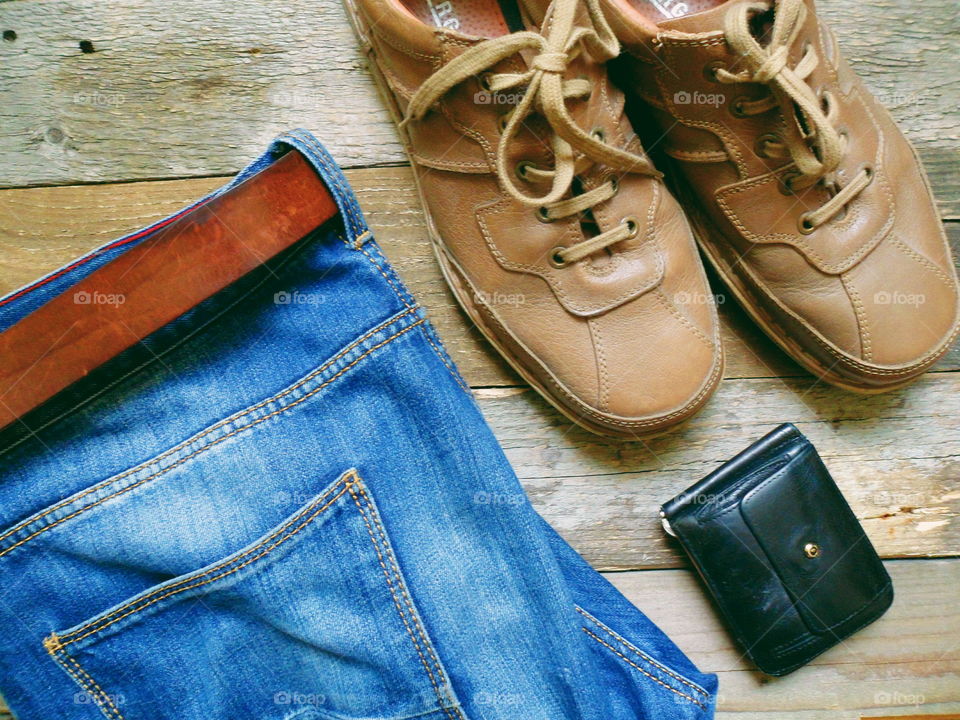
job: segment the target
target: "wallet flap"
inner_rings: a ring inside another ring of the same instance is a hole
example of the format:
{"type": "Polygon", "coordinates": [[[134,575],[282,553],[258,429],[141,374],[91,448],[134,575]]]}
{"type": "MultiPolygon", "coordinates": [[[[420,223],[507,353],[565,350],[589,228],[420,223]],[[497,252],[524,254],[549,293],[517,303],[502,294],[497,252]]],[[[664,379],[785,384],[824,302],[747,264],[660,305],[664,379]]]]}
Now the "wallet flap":
{"type": "Polygon", "coordinates": [[[889,579],[872,546],[813,447],[807,445],[786,465],[745,494],[740,504],[740,512],[796,606],[798,612],[812,632],[823,634],[851,619],[868,606],[889,585],[889,579]]]}

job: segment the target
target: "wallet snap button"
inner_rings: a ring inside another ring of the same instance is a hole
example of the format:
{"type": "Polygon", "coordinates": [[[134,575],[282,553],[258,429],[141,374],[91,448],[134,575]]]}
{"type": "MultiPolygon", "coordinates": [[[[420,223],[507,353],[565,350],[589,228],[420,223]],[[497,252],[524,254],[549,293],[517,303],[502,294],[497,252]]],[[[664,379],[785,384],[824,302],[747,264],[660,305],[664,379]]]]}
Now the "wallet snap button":
{"type": "Polygon", "coordinates": [[[820,553],[820,547],[815,543],[809,542],[804,545],[804,552],[807,557],[812,559],[818,557],[820,553]]]}

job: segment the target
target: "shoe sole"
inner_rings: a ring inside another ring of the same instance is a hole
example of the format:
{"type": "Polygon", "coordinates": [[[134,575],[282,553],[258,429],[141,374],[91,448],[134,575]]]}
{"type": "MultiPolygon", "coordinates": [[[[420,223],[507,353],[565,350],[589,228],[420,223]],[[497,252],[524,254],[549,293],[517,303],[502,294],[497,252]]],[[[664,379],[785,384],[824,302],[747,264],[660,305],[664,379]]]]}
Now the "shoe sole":
{"type": "MultiPolygon", "coordinates": [[[[432,249],[444,278],[461,308],[485,338],[519,376],[534,389],[567,419],[593,433],[610,438],[644,440],[659,437],[680,427],[696,414],[713,394],[723,377],[725,358],[720,344],[711,374],[693,402],[676,412],[676,417],[662,425],[657,421],[652,431],[601,424],[583,417],[575,407],[568,406],[564,399],[549,390],[539,378],[535,376],[515,354],[500,341],[484,318],[485,312],[496,322],[496,314],[481,300],[474,302],[482,296],[471,290],[465,274],[455,267],[455,263],[448,253],[431,215],[413,163],[409,139],[400,125],[402,116],[376,60],[376,52],[369,38],[370,34],[353,0],[343,0],[347,16],[367,58],[368,70],[394,122],[413,170],[414,181],[424,214],[432,249]]],[[[511,335],[514,341],[521,349],[524,345],[511,335]]],[[[563,388],[562,384],[553,379],[559,388],[563,388]]]]}

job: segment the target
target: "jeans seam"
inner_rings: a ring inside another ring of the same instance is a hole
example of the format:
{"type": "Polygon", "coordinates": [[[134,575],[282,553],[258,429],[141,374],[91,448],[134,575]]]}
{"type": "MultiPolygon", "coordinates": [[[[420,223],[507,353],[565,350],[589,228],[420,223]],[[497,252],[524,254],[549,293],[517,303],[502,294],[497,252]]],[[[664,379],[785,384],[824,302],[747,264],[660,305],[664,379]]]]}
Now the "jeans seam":
{"type": "Polygon", "coordinates": [[[338,193],[346,208],[352,236],[360,234],[367,228],[360,215],[359,209],[356,205],[356,199],[346,183],[346,179],[343,174],[317,140],[307,132],[296,129],[286,135],[299,141],[314,151],[314,159],[322,165],[327,172],[328,177],[324,178],[336,185],[338,193]]]}
{"type": "MultiPolygon", "coordinates": [[[[96,484],[76,495],[55,504],[43,511],[39,515],[31,517],[26,523],[19,523],[0,535],[1,542],[25,527],[38,521],[59,509],[88,495],[117,482],[145,468],[154,463],[159,462],[208,434],[233,421],[237,420],[271,402],[278,400],[301,387],[326,369],[355,347],[371,336],[385,327],[405,317],[411,311],[407,311],[390,318],[358,338],[342,349],[332,358],[284,391],[245,409],[238,415],[233,415],[217,422],[196,436],[193,436],[147,461],[106,480],[96,484]]],[[[0,551],[0,557],[8,551],[0,551]]]]}
{"type": "Polygon", "coordinates": [[[100,686],[84,668],[71,656],[64,651],[47,648],[54,659],[97,704],[103,714],[110,720],[124,720],[124,717],[108,694],[104,692],[100,686]],[[73,668],[67,665],[65,661],[69,661],[73,668]]]}
{"type": "Polygon", "coordinates": [[[445,356],[446,354],[430,336],[430,330],[425,326],[420,329],[437,356],[462,390],[470,395],[470,388],[462,378],[453,365],[451,360],[448,360],[445,356]]]}
{"type": "Polygon", "coordinates": [[[109,720],[124,720],[123,715],[102,688],[67,650],[69,645],[83,640],[169,597],[216,582],[262,559],[303,530],[348,492],[352,497],[364,522],[397,611],[425,669],[439,701],[440,708],[450,720],[465,720],[463,713],[450,694],[449,683],[413,607],[395,559],[387,543],[385,531],[375,512],[358,472],[354,469],[344,474],[340,479],[302,510],[241,555],[220,563],[206,571],[128,602],[107,615],[86,624],[68,634],[60,635],[53,633],[44,640],[45,649],[94,700],[109,720]],[[402,605],[397,589],[405,600],[402,605]]]}
{"type": "MultiPolygon", "coordinates": [[[[95,501],[43,527],[0,552],[0,558],[45,532],[112,498],[125,493],[177,467],[210,448],[243,431],[298,405],[328,386],[375,351],[424,322],[424,318],[420,318],[369,349],[318,386],[292,402],[212,440],[193,451],[189,454],[152,474],[95,501]]],[[[271,397],[244,411],[239,415],[220,421],[196,437],[191,438],[163,454],[158,458],[153,458],[130,471],[126,471],[118,477],[111,478],[90,488],[79,496],[70,498],[47,511],[39,518],[32,518],[27,523],[11,529],[4,537],[25,528],[53,511],[102,488],[106,488],[120,480],[166,457],[189,444],[225,425],[238,420],[275,399],[271,397]]],[[[339,354],[323,365],[327,368],[343,356],[339,354]]],[[[303,385],[298,384],[280,395],[283,396],[303,385]]],[[[318,371],[313,371],[314,378],[318,371]]]]}
{"type": "Polygon", "coordinates": [[[448,718],[459,718],[465,720],[461,711],[449,693],[449,682],[415,613],[397,564],[387,544],[385,531],[376,514],[371,511],[368,519],[367,512],[373,507],[363,487],[359,484],[359,494],[351,486],[350,491],[363,519],[377,554],[378,559],[396,608],[416,650],[437,696],[441,708],[448,718]],[[396,584],[404,598],[407,609],[406,613],[401,605],[383,555],[387,554],[396,584]],[[423,652],[425,648],[444,687],[443,692],[423,652]],[[416,628],[424,647],[422,650],[410,626],[411,621],[416,628]],[[381,541],[377,541],[370,523],[371,517],[381,541]],[[362,497],[367,510],[361,505],[360,497],[362,497]],[[379,547],[382,541],[384,550],[379,547]],[[407,614],[411,617],[408,623],[407,614]]]}
{"type": "Polygon", "coordinates": [[[347,490],[357,477],[356,472],[346,474],[337,482],[294,516],[270,533],[254,546],[240,555],[217,564],[201,574],[189,576],[183,580],[161,588],[134,599],[108,614],[82,626],[67,634],[50,636],[52,646],[60,649],[98,633],[125,618],[135,614],[168,597],[215,582],[242,569],[263,558],[305,528],[321,514],[332,506],[347,490]],[[343,485],[341,489],[321,507],[316,507],[343,485]],[[250,556],[273,540],[277,541],[258,554],[250,556]],[[235,567],[217,575],[219,571],[236,563],[235,567]],[[291,533],[287,531],[299,522],[301,523],[291,533]],[[201,578],[207,578],[200,583],[201,578]]]}
{"type": "Polygon", "coordinates": [[[611,645],[594,633],[587,627],[581,627],[582,631],[612,652],[644,675],[648,677],[658,684],[676,694],[684,698],[703,709],[706,709],[706,705],[698,699],[675,688],[658,678],[623,654],[616,648],[611,645]]]}
{"type": "MultiPolygon", "coordinates": [[[[122,375],[82,399],[78,402],[37,428],[27,428],[31,433],[26,437],[12,442],[0,450],[0,458],[28,438],[60,420],[79,408],[113,388],[145,367],[153,363],[179,347],[198,334],[207,327],[218,320],[229,311],[252,294],[269,280],[269,276],[265,276],[250,288],[235,298],[206,321],[189,332],[165,349],[132,368],[122,375]]],[[[272,269],[277,270],[284,267],[298,257],[310,245],[308,241],[287,258],[272,269]]]]}
{"type": "MultiPolygon", "coordinates": [[[[318,154],[317,160],[326,168],[338,190],[344,198],[351,222],[355,225],[366,226],[357,220],[353,213],[354,197],[353,193],[341,183],[338,171],[329,164],[314,138],[308,134],[294,131],[288,134],[299,140],[314,150],[318,154]]],[[[352,243],[343,240],[347,246],[360,251],[377,270],[395,293],[402,304],[408,308],[412,307],[410,301],[404,296],[402,279],[395,278],[401,284],[399,288],[384,269],[364,247],[367,239],[373,237],[370,228],[366,228],[354,238],[352,243]]],[[[469,387],[451,364],[451,360],[445,359],[444,354],[424,328],[424,335],[438,357],[458,384],[466,392],[470,394],[469,387]]],[[[382,258],[382,254],[375,242],[373,247],[382,258]]],[[[396,276],[395,271],[390,271],[396,276]]]]}
{"type": "Polygon", "coordinates": [[[689,687],[695,692],[709,699],[709,694],[707,691],[668,668],[640,650],[634,645],[579,606],[576,606],[576,611],[592,622],[599,628],[616,640],[624,647],[643,660],[679,682],[689,687]]]}

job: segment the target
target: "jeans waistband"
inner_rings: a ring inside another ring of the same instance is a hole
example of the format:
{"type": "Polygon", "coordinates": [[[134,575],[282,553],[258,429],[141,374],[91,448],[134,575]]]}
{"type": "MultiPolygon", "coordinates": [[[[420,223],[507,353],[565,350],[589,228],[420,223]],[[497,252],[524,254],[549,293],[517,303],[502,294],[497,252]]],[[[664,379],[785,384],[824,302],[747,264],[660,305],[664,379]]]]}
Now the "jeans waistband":
{"type": "MultiPolygon", "coordinates": [[[[7,454],[27,441],[62,445],[69,434],[62,429],[51,434],[52,425],[62,424],[80,408],[106,402],[105,397],[120,395],[127,384],[147,393],[144,376],[154,374],[156,383],[172,383],[182,380],[163,373],[171,352],[183,356],[204,345],[199,337],[211,323],[234,328],[222,353],[231,362],[240,357],[256,358],[266,368],[273,364],[277,388],[298,379],[362,335],[398,316],[411,324],[423,319],[422,312],[394,272],[376,244],[345,177],[322,144],[305,130],[296,130],[276,138],[267,151],[223,187],[155,224],[105,245],[0,300],[0,332],[145,240],[153,233],[230,190],[260,172],[290,151],[299,152],[314,168],[336,202],[340,215],[303,239],[80,380],[18,422],[0,430],[0,469],[7,454]],[[279,335],[269,350],[253,333],[257,326],[279,335]],[[279,352],[286,356],[271,360],[268,356],[279,352]]],[[[224,417],[234,410],[229,392],[209,403],[220,408],[224,417]]],[[[235,392],[234,403],[259,400],[258,391],[250,387],[249,398],[235,392]]],[[[439,341],[425,324],[420,329],[439,350],[439,341]]],[[[461,382],[450,362],[451,373],[461,382]]]]}
{"type": "Polygon", "coordinates": [[[336,201],[343,223],[343,231],[348,242],[354,245],[363,244],[370,236],[370,232],[356,199],[343,173],[324,146],[306,130],[295,129],[276,138],[265,152],[239,172],[230,182],[178,211],[144,228],[100,246],[71,262],[0,298],[0,332],[5,330],[55,296],[63,292],[94,271],[113,260],[159,230],[211,200],[229,191],[266,167],[291,148],[300,152],[314,167],[336,201]]]}

